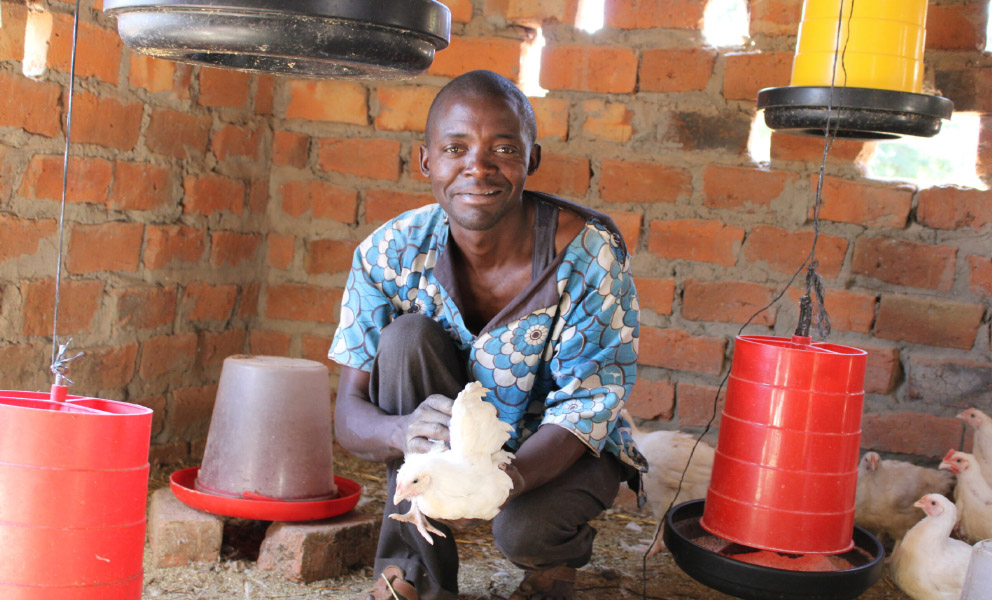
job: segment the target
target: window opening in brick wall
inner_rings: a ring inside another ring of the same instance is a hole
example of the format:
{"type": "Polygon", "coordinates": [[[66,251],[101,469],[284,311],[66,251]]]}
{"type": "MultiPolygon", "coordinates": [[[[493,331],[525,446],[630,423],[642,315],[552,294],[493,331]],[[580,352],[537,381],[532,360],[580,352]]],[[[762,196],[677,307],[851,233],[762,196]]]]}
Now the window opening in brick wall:
{"type": "Polygon", "coordinates": [[[985,52],[992,52],[992,2],[989,3],[986,29],[986,33],[985,52]]]}
{"type": "Polygon", "coordinates": [[[579,0],[576,18],[576,27],[590,33],[594,33],[600,30],[604,26],[605,12],[605,0],[579,0]]]}
{"type": "Polygon", "coordinates": [[[968,112],[955,112],[949,121],[943,121],[940,133],[932,138],[905,136],[897,140],[883,141],[866,144],[858,161],[862,166],[867,177],[878,180],[906,182],[912,183],[920,189],[944,185],[952,185],[984,190],[988,189],[977,173],[980,114],[968,112]]]}
{"type": "Polygon", "coordinates": [[[549,91],[540,86],[541,57],[543,48],[546,42],[541,27],[526,28],[526,36],[521,46],[520,71],[520,88],[528,97],[544,97],[549,91]]]}
{"type": "Polygon", "coordinates": [[[759,165],[766,165],[770,164],[770,151],[772,130],[765,124],[763,110],[758,110],[751,123],[747,147],[748,152],[753,162],[759,165]]]}
{"type": "Polygon", "coordinates": [[[704,11],[702,32],[705,43],[713,47],[743,46],[749,40],[749,17],[745,0],[708,0],[704,11]]]}
{"type": "Polygon", "coordinates": [[[47,58],[52,31],[53,17],[51,13],[47,11],[41,2],[29,1],[27,5],[28,8],[24,40],[24,53],[22,63],[22,71],[25,76],[34,79],[43,78],[46,72],[47,58]]]}

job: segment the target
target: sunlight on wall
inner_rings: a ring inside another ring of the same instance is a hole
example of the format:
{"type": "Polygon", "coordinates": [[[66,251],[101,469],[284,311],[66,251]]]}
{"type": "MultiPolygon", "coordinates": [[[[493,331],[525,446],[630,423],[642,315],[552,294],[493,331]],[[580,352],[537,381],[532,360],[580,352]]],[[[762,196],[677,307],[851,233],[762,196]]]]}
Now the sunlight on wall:
{"type": "Polygon", "coordinates": [[[46,73],[47,56],[52,32],[53,22],[53,15],[45,9],[44,5],[38,2],[28,2],[28,10],[26,23],[24,53],[22,63],[22,71],[24,76],[34,79],[41,79],[46,73]]]}
{"type": "Polygon", "coordinates": [[[770,164],[770,154],[771,138],[773,130],[767,127],[764,120],[763,110],[758,110],[751,124],[747,147],[748,153],[754,163],[761,165],[766,165],[770,164]]]}
{"type": "Polygon", "coordinates": [[[604,26],[605,4],[605,0],[579,0],[576,18],[576,27],[590,33],[594,33],[600,30],[604,26]]]}
{"type": "Polygon", "coordinates": [[[522,42],[520,66],[520,88],[528,97],[543,97],[549,92],[540,86],[541,57],[542,50],[546,43],[541,27],[530,28],[527,38],[522,42]]]}
{"type": "Polygon", "coordinates": [[[868,143],[858,160],[864,171],[866,177],[877,180],[907,182],[915,185],[920,189],[944,185],[953,185],[983,190],[988,189],[977,174],[977,156],[980,127],[980,114],[963,112],[953,114],[951,119],[943,121],[941,132],[932,138],[905,136],[898,140],[868,143]]]}
{"type": "Polygon", "coordinates": [[[749,37],[749,17],[745,0],[709,0],[704,11],[702,32],[705,43],[714,47],[741,46],[747,42],[749,37]]]}

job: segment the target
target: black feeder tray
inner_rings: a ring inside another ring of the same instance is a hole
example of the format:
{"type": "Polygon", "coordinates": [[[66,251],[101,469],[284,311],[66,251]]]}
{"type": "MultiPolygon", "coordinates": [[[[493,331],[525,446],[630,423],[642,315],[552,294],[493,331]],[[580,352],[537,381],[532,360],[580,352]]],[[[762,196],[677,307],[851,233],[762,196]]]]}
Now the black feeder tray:
{"type": "Polygon", "coordinates": [[[705,501],[700,499],[678,504],[665,515],[664,541],[679,568],[699,582],[721,592],[747,600],[850,600],[858,597],[880,578],[883,570],[884,549],[877,538],[859,526],[855,526],[853,536],[855,547],[848,552],[830,555],[790,555],[758,550],[730,542],[709,533],[700,524],[705,501]],[[797,570],[765,566],[769,564],[794,566],[797,570]],[[827,564],[833,570],[810,570],[824,568],[827,564]]]}
{"type": "Polygon", "coordinates": [[[299,77],[365,79],[400,79],[417,75],[430,68],[435,51],[447,48],[450,36],[450,10],[434,0],[104,0],[104,12],[117,18],[118,32],[124,43],[139,53],[178,61],[253,72],[268,72],[299,77]]]}
{"type": "Polygon", "coordinates": [[[863,141],[895,139],[905,135],[932,137],[940,131],[942,119],[949,119],[953,111],[953,102],[944,97],[898,91],[864,88],[840,87],[791,86],[761,89],[758,94],[757,109],[764,109],[764,119],[769,128],[792,134],[823,137],[829,120],[830,131],[838,138],[863,141]]]}

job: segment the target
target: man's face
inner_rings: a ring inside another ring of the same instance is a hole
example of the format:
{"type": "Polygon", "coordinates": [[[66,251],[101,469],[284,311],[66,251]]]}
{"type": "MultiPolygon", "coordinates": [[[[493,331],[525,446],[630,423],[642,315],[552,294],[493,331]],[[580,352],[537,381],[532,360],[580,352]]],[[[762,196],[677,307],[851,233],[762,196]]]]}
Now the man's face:
{"type": "Polygon", "coordinates": [[[539,147],[527,138],[520,115],[511,103],[501,98],[478,96],[455,95],[446,100],[428,135],[429,145],[421,147],[420,159],[422,173],[430,179],[434,195],[453,223],[464,229],[478,231],[491,229],[507,214],[519,208],[527,175],[535,171],[539,162],[539,147]]]}

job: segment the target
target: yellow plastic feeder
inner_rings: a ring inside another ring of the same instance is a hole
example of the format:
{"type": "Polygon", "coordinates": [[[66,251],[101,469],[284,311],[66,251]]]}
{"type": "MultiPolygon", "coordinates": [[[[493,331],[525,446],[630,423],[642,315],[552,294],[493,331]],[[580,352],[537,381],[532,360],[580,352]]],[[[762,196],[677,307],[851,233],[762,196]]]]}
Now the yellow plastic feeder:
{"type": "Polygon", "coordinates": [[[805,0],[789,87],[765,88],[759,92],[757,107],[765,111],[765,121],[770,128],[803,135],[824,136],[829,118],[831,131],[839,137],[864,140],[897,138],[904,134],[930,138],[940,132],[941,120],[950,118],[953,108],[951,100],[922,93],[923,65],[927,0],[805,0]]]}

